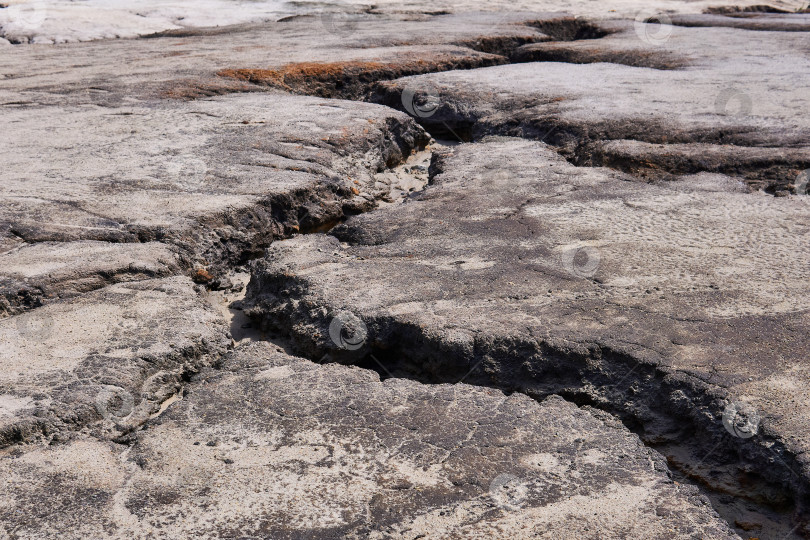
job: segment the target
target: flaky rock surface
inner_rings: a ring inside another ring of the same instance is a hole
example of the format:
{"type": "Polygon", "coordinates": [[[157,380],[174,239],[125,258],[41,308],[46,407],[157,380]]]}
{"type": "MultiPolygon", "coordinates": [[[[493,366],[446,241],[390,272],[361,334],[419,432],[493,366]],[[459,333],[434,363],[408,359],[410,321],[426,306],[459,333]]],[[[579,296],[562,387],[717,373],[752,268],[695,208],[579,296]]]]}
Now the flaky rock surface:
{"type": "Polygon", "coordinates": [[[680,485],[666,477],[663,457],[645,447],[616,420],[601,412],[582,410],[556,396],[538,404],[526,396],[464,385],[425,386],[405,379],[381,382],[374,372],[336,365],[321,366],[277,351],[273,346],[259,342],[230,354],[219,369],[204,369],[186,388],[185,397],[138,435],[128,449],[82,437],[58,447],[21,449],[0,460],[4,483],[0,518],[17,522],[16,535],[35,536],[70,530],[64,537],[228,537],[414,538],[424,535],[452,538],[633,536],[649,538],[738,537],[713,512],[694,487],[680,485]],[[69,508],[86,508],[79,519],[69,508]]]}
{"type": "MultiPolygon", "coordinates": [[[[304,236],[272,245],[247,293],[254,315],[294,336],[299,349],[315,359],[325,354],[350,361],[376,354],[390,374],[446,382],[464,379],[539,396],[558,392],[583,402],[599,402],[640,426],[644,439],[661,448],[695,475],[711,475],[711,482],[736,491],[733,478],[743,470],[769,485],[775,480],[792,485],[800,502],[810,477],[806,460],[810,419],[805,411],[808,351],[807,282],[802,271],[810,264],[807,197],[782,198],[698,187],[685,192],[682,181],[653,187],[607,169],[573,167],[544,144],[521,140],[500,140],[462,146],[435,161],[431,186],[401,206],[352,218],[328,235],[304,236]],[[727,434],[721,421],[725,408],[742,398],[754,404],[763,416],[761,437],[742,441],[727,434]],[[331,337],[329,325],[345,311],[369,328],[363,350],[347,351],[331,337]],[[686,460],[678,447],[687,435],[694,446],[686,460]],[[718,444],[739,461],[709,451],[718,444]],[[751,455],[762,456],[759,471],[752,470],[751,455]],[[708,462],[718,468],[700,470],[708,462]]],[[[766,484],[758,496],[773,496],[766,484]]]]}
{"type": "Polygon", "coordinates": [[[262,1],[221,17],[221,27],[208,27],[199,2],[189,11],[138,9],[137,3],[106,13],[115,23],[90,29],[67,14],[95,8],[57,2],[36,32],[4,22],[20,8],[0,7],[1,40],[0,81],[0,376],[0,538],[505,538],[730,538],[793,539],[809,535],[810,484],[808,394],[810,225],[806,38],[810,23],[794,1],[758,6],[667,0],[642,11],[636,2],[573,2],[566,14],[551,2],[493,3],[485,13],[464,2],[326,6],[289,5],[297,14],[282,19],[262,1]],[[134,39],[45,44],[116,36],[134,39]]]}

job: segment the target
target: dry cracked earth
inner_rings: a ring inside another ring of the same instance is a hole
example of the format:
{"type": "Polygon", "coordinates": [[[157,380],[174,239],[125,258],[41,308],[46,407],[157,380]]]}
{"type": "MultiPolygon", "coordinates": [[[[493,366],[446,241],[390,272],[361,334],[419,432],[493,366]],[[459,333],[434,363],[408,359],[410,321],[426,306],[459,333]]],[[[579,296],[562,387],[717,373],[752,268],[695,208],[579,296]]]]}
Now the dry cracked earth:
{"type": "Polygon", "coordinates": [[[799,5],[665,4],[650,14],[630,2],[588,13],[580,3],[545,11],[471,11],[468,5],[384,6],[211,28],[188,28],[132,38],[54,44],[6,31],[0,66],[0,538],[346,538],[794,539],[810,537],[810,117],[810,14],[799,5]]]}

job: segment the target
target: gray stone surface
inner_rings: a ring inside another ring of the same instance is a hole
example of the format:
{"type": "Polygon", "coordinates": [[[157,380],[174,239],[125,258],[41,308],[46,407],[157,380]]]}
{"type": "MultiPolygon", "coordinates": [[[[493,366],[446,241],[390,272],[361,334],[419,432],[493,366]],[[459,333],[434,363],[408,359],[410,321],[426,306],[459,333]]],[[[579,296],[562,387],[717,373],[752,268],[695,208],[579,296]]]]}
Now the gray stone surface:
{"type": "Polygon", "coordinates": [[[806,271],[810,262],[809,198],[700,189],[691,191],[641,184],[612,170],[571,166],[548,146],[526,140],[503,140],[462,146],[435,162],[431,186],[401,206],[352,218],[328,235],[310,235],[274,244],[254,272],[247,299],[251,314],[294,336],[298,350],[311,357],[355,362],[374,354],[390,373],[443,382],[469,381],[543,396],[553,392],[604,406],[639,426],[644,440],[665,450],[674,462],[716,487],[743,496],[781,498],[773,493],[774,485],[790,486],[802,506],[810,475],[807,457],[810,417],[806,411],[810,325],[806,271]],[[729,436],[720,420],[727,404],[738,401],[751,402],[763,418],[759,436],[745,440],[729,436]],[[329,329],[358,316],[369,329],[360,349],[351,346],[353,325],[346,323],[349,346],[342,346],[329,329]],[[751,476],[747,489],[736,484],[742,470],[751,476]]]}
{"type": "MultiPolygon", "coordinates": [[[[377,23],[391,16],[423,17],[427,14],[460,13],[487,9],[495,19],[512,11],[558,11],[562,9],[578,16],[596,18],[635,17],[645,13],[682,13],[699,14],[707,11],[736,13],[743,6],[751,6],[755,12],[766,10],[791,12],[807,6],[801,0],[772,0],[773,7],[758,5],[756,1],[718,0],[649,0],[642,5],[632,0],[613,0],[605,2],[571,0],[562,5],[556,0],[496,0],[484,3],[474,0],[419,0],[415,1],[387,0],[371,5],[362,0],[351,0],[336,2],[296,2],[221,0],[200,0],[192,2],[166,4],[140,1],[112,4],[103,0],[88,0],[78,3],[68,0],[9,0],[10,9],[0,9],[0,46],[16,43],[59,43],[99,39],[122,38],[166,32],[182,35],[213,30],[205,27],[234,25],[247,22],[304,19],[326,31],[341,29],[349,22],[377,23]]],[[[214,32],[224,31],[218,27],[214,32]]]]}
{"type": "Polygon", "coordinates": [[[693,488],[668,479],[662,457],[644,446],[615,419],[601,412],[582,410],[556,396],[538,404],[526,396],[463,385],[425,386],[409,380],[380,381],[375,372],[335,365],[321,366],[277,351],[269,344],[259,342],[234,351],[219,370],[206,369],[192,380],[182,401],[176,402],[139,432],[128,447],[85,438],[50,448],[21,448],[0,458],[0,529],[12,537],[111,538],[167,537],[344,538],[629,538],[738,538],[693,488]]]}
{"type": "MultiPolygon", "coordinates": [[[[16,46],[0,59],[0,105],[4,109],[0,129],[11,136],[0,149],[3,162],[0,225],[0,313],[13,314],[56,298],[118,281],[183,272],[193,277],[201,268],[213,282],[231,266],[258,255],[271,240],[332,223],[345,215],[368,210],[391,191],[384,178],[372,176],[394,166],[427,141],[423,131],[404,115],[373,105],[297,97],[216,74],[241,69],[279,69],[291,62],[314,61],[356,66],[361,73],[377,65],[388,78],[434,70],[506,63],[507,57],[482,51],[502,52],[549,37],[523,21],[550,20],[550,28],[567,27],[576,21],[561,14],[471,14],[432,17],[405,15],[372,18],[329,29],[312,16],[273,24],[240,26],[219,31],[203,30],[160,38],[77,44],[51,48],[16,46]],[[65,261],[60,271],[37,277],[19,266],[35,267],[43,257],[65,261]],[[144,245],[96,247],[110,254],[88,255],[86,241],[144,245]],[[263,90],[262,94],[199,99],[212,95],[263,90]]],[[[309,79],[334,77],[334,71],[313,68],[304,75],[309,79]]]]}
{"type": "Polygon", "coordinates": [[[115,282],[135,281],[180,273],[179,255],[165,244],[152,242],[119,244],[96,241],[75,241],[58,243],[46,242],[30,244],[21,243],[0,254],[0,290],[4,293],[0,300],[0,313],[11,313],[41,304],[49,299],[74,296],[115,282]]]}
{"type": "Polygon", "coordinates": [[[179,267],[189,273],[199,268],[235,264],[258,254],[271,240],[370,208],[389,188],[372,175],[401,162],[427,140],[422,130],[404,115],[379,106],[349,102],[335,103],[308,97],[248,94],[192,102],[168,102],[157,106],[138,104],[121,108],[51,107],[17,109],[2,115],[7,128],[26,121],[28,126],[0,150],[4,163],[0,233],[26,242],[1,255],[7,311],[31,303],[30,294],[48,297],[64,289],[87,288],[110,280],[109,274],[164,274],[179,267]],[[48,277],[37,278],[37,265],[44,260],[65,260],[60,271],[48,270],[48,277]],[[116,247],[99,245],[100,241],[120,243],[116,247]]]}
{"type": "Polygon", "coordinates": [[[477,139],[488,134],[520,136],[542,140],[558,145],[568,158],[581,165],[619,165],[629,171],[650,168],[666,173],[722,172],[740,177],[754,189],[795,192],[795,178],[808,167],[807,141],[810,134],[807,119],[808,95],[804,90],[809,64],[803,51],[808,37],[802,32],[758,32],[727,28],[693,28],[638,24],[631,21],[613,21],[600,24],[610,34],[600,39],[529,44],[514,50],[513,59],[544,61],[416,76],[379,84],[377,100],[403,110],[403,91],[419,104],[430,96],[438,105],[419,120],[435,134],[477,139]],[[600,154],[600,143],[613,142],[612,156],[600,154]],[[641,155],[636,155],[639,143],[648,143],[641,155]]]}
{"type": "Polygon", "coordinates": [[[696,15],[707,3],[668,1],[648,6],[670,12],[674,26],[645,25],[637,2],[573,3],[571,9],[625,19],[587,21],[558,13],[462,13],[470,4],[388,3],[346,19],[305,15],[274,23],[174,30],[147,38],[46,46],[4,46],[0,66],[0,160],[0,538],[101,537],[534,537],[733,537],[734,532],[765,539],[807,535],[808,497],[808,247],[807,147],[806,16],[735,13],[696,15]],[[293,358],[257,341],[275,337],[313,360],[360,364],[379,373],[293,358]],[[287,237],[256,266],[247,301],[240,303],[247,262],[287,237]],[[421,124],[437,136],[476,139],[472,145],[430,144],[421,124]],[[722,521],[682,476],[699,480],[722,521]],[[427,154],[433,152],[432,183],[423,193],[427,154]],[[440,108],[415,110],[435,90],[440,108]],[[479,141],[489,134],[525,137],[479,141]]]}
{"type": "Polygon", "coordinates": [[[31,440],[59,441],[70,438],[74,432],[89,427],[114,436],[139,426],[182,386],[182,377],[218,360],[230,344],[226,327],[218,312],[196,291],[188,278],[174,277],[113,285],[73,299],[56,302],[23,314],[0,320],[0,447],[31,440]]]}
{"type": "Polygon", "coordinates": [[[244,85],[235,85],[214,76],[219,70],[245,68],[268,69],[299,62],[379,62],[403,58],[420,59],[429,63],[433,58],[452,56],[481,57],[480,48],[496,43],[514,40],[519,44],[546,37],[539,30],[519,23],[541,19],[552,20],[566,18],[564,13],[461,13],[449,15],[397,14],[337,22],[337,27],[329,27],[317,16],[294,18],[283,22],[184,32],[150,39],[91,42],[48,48],[25,46],[2,49],[9,52],[0,58],[0,71],[6,77],[0,81],[0,101],[6,107],[32,106],[38,104],[90,103],[100,105],[125,104],[145,98],[188,97],[245,91],[244,85]]]}
{"type": "Polygon", "coordinates": [[[803,32],[810,30],[810,14],[796,14],[762,13],[753,12],[751,13],[739,13],[716,14],[679,14],[670,18],[671,23],[675,25],[693,27],[727,27],[761,31],[771,31],[788,32],[792,31],[803,32]]]}

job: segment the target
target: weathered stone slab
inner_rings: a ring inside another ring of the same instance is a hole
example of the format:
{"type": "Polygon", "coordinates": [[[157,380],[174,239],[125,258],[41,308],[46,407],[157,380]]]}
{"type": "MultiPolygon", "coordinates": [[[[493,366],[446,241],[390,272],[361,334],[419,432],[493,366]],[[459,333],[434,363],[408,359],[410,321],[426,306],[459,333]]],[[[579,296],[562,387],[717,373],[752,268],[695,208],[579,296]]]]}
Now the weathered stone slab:
{"type": "MultiPolygon", "coordinates": [[[[8,130],[25,121],[27,127],[0,149],[4,164],[0,212],[0,232],[39,246],[24,246],[0,256],[0,274],[19,283],[34,278],[36,260],[73,258],[63,270],[44,278],[42,296],[60,295],[77,287],[84,290],[111,281],[103,275],[127,272],[137,274],[191,271],[204,267],[238,263],[259,253],[270,241],[368,209],[390,188],[373,175],[401,162],[428,140],[421,128],[403,114],[379,106],[349,102],[335,102],[276,93],[225,97],[191,103],[171,102],[156,106],[135,105],[116,109],[55,107],[8,110],[1,121],[8,130]],[[97,245],[102,241],[130,244],[105,247],[97,245]],[[87,246],[95,246],[96,253],[82,253],[87,246]]],[[[7,285],[10,309],[31,303],[21,286],[7,285]]]]}
{"type": "Polygon", "coordinates": [[[125,105],[141,99],[187,98],[251,90],[250,86],[240,85],[214,75],[222,69],[276,69],[289,63],[380,62],[422,59],[426,65],[450,58],[488,59],[492,53],[548,37],[539,30],[523,23],[539,20],[574,20],[563,13],[529,13],[465,13],[430,16],[401,14],[352,18],[322,19],[318,16],[295,18],[280,22],[187,32],[148,39],[92,42],[49,48],[44,56],[39,47],[28,46],[6,47],[0,62],[0,70],[6,77],[0,81],[0,102],[6,108],[46,104],[57,105],[72,104],[125,105]]]}
{"type": "Polygon", "coordinates": [[[22,307],[34,307],[49,299],[74,296],[115,282],[136,281],[180,273],[179,256],[165,244],[152,242],[119,244],[94,241],[80,242],[24,244],[0,254],[0,289],[3,295],[0,299],[0,314],[17,312],[22,307]]]}
{"type": "Polygon", "coordinates": [[[113,285],[74,299],[55,302],[27,313],[0,320],[0,447],[40,437],[50,440],[70,437],[73,431],[109,419],[109,411],[123,411],[128,420],[120,423],[118,432],[131,429],[142,423],[180,388],[182,377],[218,360],[230,344],[227,329],[218,312],[196,291],[188,278],[175,277],[113,285]]]}
{"type": "Polygon", "coordinates": [[[788,32],[792,31],[801,32],[810,31],[810,14],[761,13],[751,12],[734,12],[726,14],[678,14],[668,19],[674,25],[693,27],[727,27],[751,30],[788,32]]]}
{"type": "Polygon", "coordinates": [[[206,370],[192,380],[186,395],[138,433],[128,449],[87,439],[45,448],[23,448],[1,458],[0,524],[20,536],[41,536],[57,530],[68,537],[141,537],[150,533],[168,537],[395,538],[589,537],[686,538],[738,538],[693,487],[675,483],[665,474],[666,463],[614,419],[598,411],[582,410],[556,396],[538,404],[526,396],[463,385],[426,386],[406,379],[381,382],[375,372],[335,365],[322,366],[278,352],[270,344],[256,343],[234,351],[219,370],[206,370]]]}
{"type": "MultiPolygon", "coordinates": [[[[359,0],[317,3],[282,3],[271,1],[238,2],[223,0],[204,0],[188,4],[152,4],[148,2],[136,2],[111,5],[101,0],[88,0],[80,4],[66,0],[9,0],[10,8],[0,10],[0,44],[17,43],[59,43],[97,39],[128,38],[140,35],[154,35],[159,32],[180,37],[197,34],[215,35],[231,31],[243,22],[306,20],[310,26],[329,31],[340,30],[354,23],[380,24],[390,17],[424,18],[426,14],[451,13],[464,16],[465,12],[488,9],[493,20],[508,16],[510,11],[559,11],[561,4],[553,0],[497,0],[483,4],[474,0],[385,2],[372,6],[359,0]]],[[[615,1],[597,3],[585,0],[573,0],[564,4],[565,10],[578,16],[591,17],[636,17],[640,11],[654,13],[682,13],[699,14],[705,11],[734,14],[744,6],[751,6],[755,12],[736,14],[761,17],[762,5],[734,0],[680,0],[650,1],[641,6],[637,2],[615,1]]],[[[774,0],[778,8],[764,7],[777,12],[794,11],[807,6],[799,0],[774,0]]]]}
{"type": "Polygon", "coordinates": [[[254,315],[292,335],[306,356],[356,362],[373,354],[392,374],[409,374],[428,381],[471,381],[540,396],[558,392],[615,411],[640,429],[645,440],[662,448],[692,474],[705,476],[711,484],[743,496],[782,497],[764,486],[789,486],[801,502],[809,479],[810,418],[805,408],[810,352],[810,309],[806,270],[810,264],[810,196],[779,198],[730,190],[684,190],[680,182],[655,186],[636,183],[609,169],[574,167],[543,144],[514,139],[460,146],[433,165],[436,175],[428,189],[396,208],[357,216],[332,231],[333,236],[313,235],[276,243],[255,270],[247,295],[254,315]],[[757,437],[742,439],[728,435],[721,420],[731,401],[751,402],[763,420],[757,437]],[[743,490],[734,483],[742,469],[757,487],[743,490]]]}
{"type": "Polygon", "coordinates": [[[627,145],[647,143],[643,155],[629,156],[624,151],[626,169],[657,167],[663,175],[718,171],[738,176],[756,190],[796,192],[797,177],[808,168],[807,150],[810,128],[804,111],[810,104],[802,82],[810,64],[802,52],[807,36],[797,32],[757,32],[727,28],[689,28],[616,21],[600,25],[609,35],[598,39],[527,44],[512,53],[514,61],[543,61],[415,76],[378,84],[376,101],[413,113],[433,134],[476,140],[487,135],[512,135],[542,140],[560,147],[568,158],[578,163],[600,165],[597,145],[609,141],[627,141],[627,145]],[[697,145],[690,148],[669,145],[697,145]]]}

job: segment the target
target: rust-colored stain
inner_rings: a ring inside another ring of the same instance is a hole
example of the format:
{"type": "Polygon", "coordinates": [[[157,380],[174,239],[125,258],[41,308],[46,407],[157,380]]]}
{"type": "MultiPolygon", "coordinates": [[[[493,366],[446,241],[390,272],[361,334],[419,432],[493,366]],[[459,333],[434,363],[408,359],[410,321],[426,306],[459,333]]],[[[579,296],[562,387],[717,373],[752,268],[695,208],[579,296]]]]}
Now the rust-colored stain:
{"type": "Polygon", "coordinates": [[[205,269],[200,267],[195,273],[193,277],[193,281],[197,283],[207,283],[213,280],[214,276],[205,269]]]}
{"type": "Polygon", "coordinates": [[[437,70],[439,63],[422,60],[389,63],[377,62],[351,61],[328,63],[305,62],[288,64],[277,69],[225,69],[216,74],[222,77],[236,79],[256,84],[273,86],[291,90],[315,82],[328,82],[346,80],[376,80],[395,77],[407,72],[423,72],[437,70]]]}
{"type": "Polygon", "coordinates": [[[351,61],[349,62],[323,63],[308,62],[288,64],[278,69],[228,69],[220,71],[218,75],[226,77],[244,80],[255,83],[281,83],[290,78],[321,79],[332,79],[353,72],[366,72],[381,69],[391,65],[378,62],[363,62],[351,61]]]}
{"type": "Polygon", "coordinates": [[[291,63],[275,69],[244,68],[240,69],[224,69],[218,72],[218,76],[259,85],[278,87],[290,91],[301,90],[327,97],[337,90],[337,83],[369,84],[377,81],[395,79],[403,76],[459,69],[466,69],[499,64],[505,62],[504,58],[491,55],[472,54],[468,55],[443,55],[428,59],[422,58],[405,58],[386,62],[374,61],[346,61],[326,63],[312,62],[291,63]]]}

